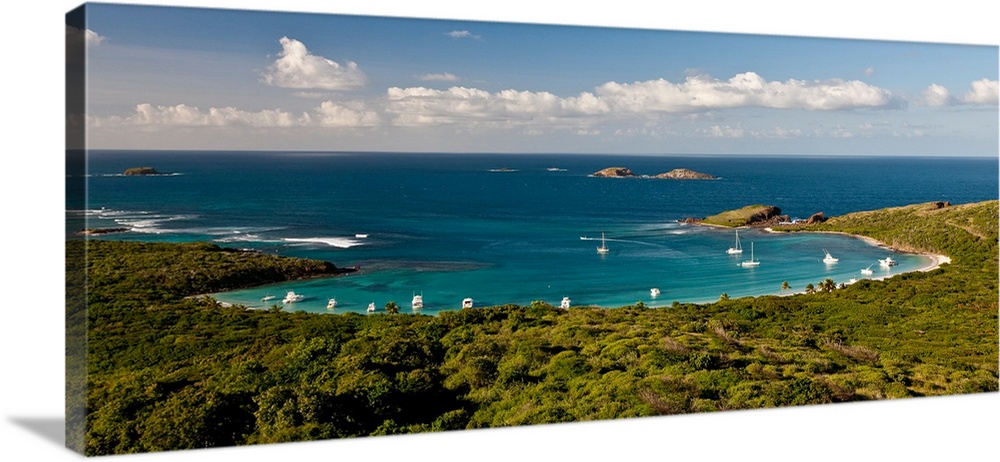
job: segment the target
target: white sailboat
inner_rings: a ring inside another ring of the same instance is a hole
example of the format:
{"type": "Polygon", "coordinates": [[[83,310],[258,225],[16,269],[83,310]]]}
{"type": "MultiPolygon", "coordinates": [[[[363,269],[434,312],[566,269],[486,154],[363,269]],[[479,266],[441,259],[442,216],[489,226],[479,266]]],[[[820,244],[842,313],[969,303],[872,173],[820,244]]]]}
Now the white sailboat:
{"type": "Polygon", "coordinates": [[[293,291],[288,291],[284,299],[283,298],[283,303],[292,303],[301,301],[305,298],[302,294],[297,294],[293,291]]]}
{"type": "Polygon", "coordinates": [[[373,302],[372,302],[368,305],[367,309],[367,312],[370,313],[374,313],[376,309],[375,303],[373,302]]]}
{"type": "Polygon", "coordinates": [[[661,293],[660,289],[656,288],[651,288],[650,291],[651,297],[657,297],[661,293]]]}
{"type": "Polygon", "coordinates": [[[727,250],[727,254],[733,255],[738,254],[742,254],[743,250],[741,246],[738,233],[738,229],[737,228],[736,233],[735,247],[731,247],[727,250]]]}
{"type": "Polygon", "coordinates": [[[413,310],[417,310],[422,309],[424,304],[423,303],[422,294],[418,295],[414,294],[411,301],[411,305],[413,310]]]}
{"type": "Polygon", "coordinates": [[[885,267],[897,266],[897,262],[890,257],[892,256],[888,256],[884,259],[879,259],[880,266],[885,267]]]}
{"type": "Polygon", "coordinates": [[[744,267],[755,267],[760,265],[760,261],[755,260],[754,257],[754,251],[753,242],[751,242],[751,258],[752,259],[741,262],[741,266],[744,267]]]}
{"type": "Polygon", "coordinates": [[[335,298],[331,298],[328,302],[327,307],[328,310],[332,310],[336,308],[337,304],[337,302],[335,298]]]}
{"type": "Polygon", "coordinates": [[[861,270],[861,273],[867,276],[871,276],[873,273],[873,269],[872,271],[871,266],[873,266],[873,263],[866,268],[861,270]]]}
{"type": "Polygon", "coordinates": [[[561,301],[560,307],[564,309],[566,309],[570,308],[571,301],[569,297],[564,297],[561,301]]]}
{"type": "Polygon", "coordinates": [[[603,232],[602,233],[602,243],[600,247],[597,247],[597,252],[600,254],[607,254],[609,250],[605,242],[605,236],[603,232]]]}
{"type": "Polygon", "coordinates": [[[834,257],[825,249],[823,249],[825,254],[825,256],[823,260],[824,263],[829,264],[835,263],[839,261],[839,259],[834,257]]]}

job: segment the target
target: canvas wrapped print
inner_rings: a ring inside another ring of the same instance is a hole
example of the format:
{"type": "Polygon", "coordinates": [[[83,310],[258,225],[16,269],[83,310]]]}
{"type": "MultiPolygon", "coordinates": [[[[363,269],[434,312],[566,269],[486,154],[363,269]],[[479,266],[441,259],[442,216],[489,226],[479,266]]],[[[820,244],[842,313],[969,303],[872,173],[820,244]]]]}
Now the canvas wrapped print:
{"type": "Polygon", "coordinates": [[[998,47],[948,44],[90,3],[66,14],[66,446],[89,456],[665,416],[950,395],[998,392],[998,47]]]}

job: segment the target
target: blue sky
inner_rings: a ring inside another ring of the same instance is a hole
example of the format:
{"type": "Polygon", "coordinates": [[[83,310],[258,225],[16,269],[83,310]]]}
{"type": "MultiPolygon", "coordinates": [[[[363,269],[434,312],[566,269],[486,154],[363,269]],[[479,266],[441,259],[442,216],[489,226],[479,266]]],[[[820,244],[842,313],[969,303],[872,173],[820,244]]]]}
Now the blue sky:
{"type": "Polygon", "coordinates": [[[998,47],[965,45],[525,24],[92,4],[88,12],[88,94],[89,145],[95,148],[335,150],[482,152],[564,152],[653,154],[998,155],[998,47]]]}

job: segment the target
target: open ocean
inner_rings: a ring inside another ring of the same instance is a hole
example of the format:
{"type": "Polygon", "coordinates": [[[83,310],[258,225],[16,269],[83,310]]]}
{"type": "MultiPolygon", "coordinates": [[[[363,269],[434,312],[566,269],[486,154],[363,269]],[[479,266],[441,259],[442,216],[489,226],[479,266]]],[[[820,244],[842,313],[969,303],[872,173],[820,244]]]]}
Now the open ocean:
{"type": "Polygon", "coordinates": [[[886,271],[876,263],[891,252],[850,237],[821,234],[774,235],[755,230],[740,230],[745,255],[727,256],[735,232],[678,223],[685,217],[702,217],[752,204],[776,205],[793,218],[805,218],[820,210],[828,216],[928,201],[975,202],[998,198],[998,162],[997,158],[672,156],[380,153],[91,151],[87,159],[87,201],[68,202],[67,232],[90,227],[127,227],[129,232],[104,236],[99,239],[184,242],[205,241],[268,253],[326,260],[342,267],[360,265],[362,271],[346,276],[294,282],[215,295],[218,300],[261,308],[272,305],[291,289],[307,298],[285,308],[325,313],[328,298],[337,298],[336,312],[363,312],[372,301],[381,313],[387,301],[394,300],[408,313],[413,294],[424,294],[424,313],[459,309],[463,298],[472,297],[476,307],[541,300],[557,305],[568,296],[574,305],[622,306],[640,301],[649,306],[715,301],[724,292],[733,297],[780,293],[783,280],[797,292],[828,277],[840,282],[863,277],[859,270],[873,264],[874,278],[926,266],[925,257],[891,253],[900,264],[886,271]],[[641,175],[685,168],[720,176],[713,181],[589,177],[591,173],[609,166],[624,166],[641,175]],[[126,177],[121,172],[135,166],[150,166],[170,175],[126,177]],[[737,263],[748,258],[752,241],[760,267],[742,268],[737,263]],[[603,232],[610,252],[604,256],[595,252],[603,232]],[[823,264],[824,248],[841,260],[835,264],[823,264]],[[268,294],[278,297],[273,302],[260,302],[268,294]]]}

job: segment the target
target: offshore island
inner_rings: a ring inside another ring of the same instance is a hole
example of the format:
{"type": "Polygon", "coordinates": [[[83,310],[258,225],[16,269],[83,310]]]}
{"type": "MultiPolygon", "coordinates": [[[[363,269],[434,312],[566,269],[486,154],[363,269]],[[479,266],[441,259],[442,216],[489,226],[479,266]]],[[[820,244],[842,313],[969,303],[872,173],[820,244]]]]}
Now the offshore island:
{"type": "Polygon", "coordinates": [[[69,387],[78,386],[87,402],[69,403],[67,426],[86,429],[86,454],[94,455],[505,426],[998,391],[998,200],[940,207],[931,203],[845,214],[818,222],[772,227],[775,232],[837,232],[870,238],[897,249],[948,256],[950,263],[929,271],[905,273],[888,280],[862,280],[836,291],[824,286],[810,294],[747,297],[650,309],[640,303],[619,308],[575,307],[563,310],[542,302],[441,312],[436,316],[389,314],[317,314],[227,306],[197,295],[276,281],[342,274],[332,263],[223,249],[211,244],[152,244],[80,239],[67,241],[67,286],[87,289],[68,293],[67,336],[86,339],[87,365],[68,363],[69,387]],[[90,408],[85,417],[73,408],[90,408]]]}

